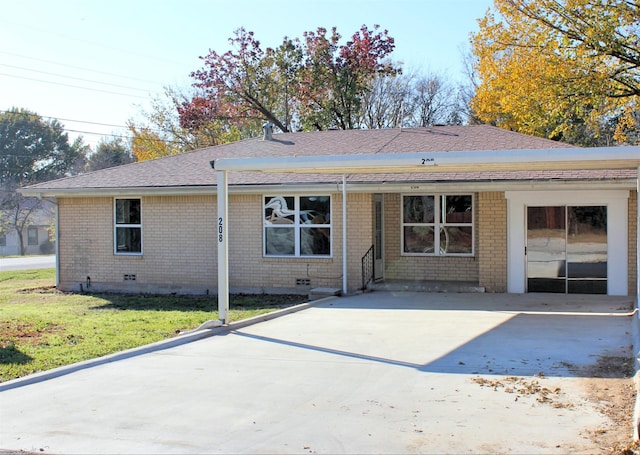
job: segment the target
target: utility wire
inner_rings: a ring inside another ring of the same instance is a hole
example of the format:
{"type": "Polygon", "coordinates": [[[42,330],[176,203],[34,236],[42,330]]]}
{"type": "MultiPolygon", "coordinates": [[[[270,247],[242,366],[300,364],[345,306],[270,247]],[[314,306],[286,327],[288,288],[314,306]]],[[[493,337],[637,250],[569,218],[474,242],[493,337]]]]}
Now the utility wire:
{"type": "Polygon", "coordinates": [[[60,37],[71,41],[75,41],[96,47],[100,47],[120,53],[124,53],[152,60],[161,61],[175,65],[180,65],[181,63],[156,56],[147,55],[137,52],[132,51],[129,49],[122,49],[113,47],[94,41],[87,40],[74,37],[57,32],[55,32],[30,25],[17,23],[3,18],[0,21],[22,29],[30,29],[42,33],[60,37]]]}
{"type": "Polygon", "coordinates": [[[97,81],[95,80],[76,77],[66,75],[58,73],[49,72],[18,66],[11,65],[0,63],[0,66],[22,70],[65,78],[65,79],[69,79],[92,83],[109,86],[128,89],[138,91],[148,92],[148,90],[136,87],[127,86],[123,85],[97,81]]]}
{"type": "Polygon", "coordinates": [[[4,73],[0,73],[0,75],[4,76],[33,81],[51,84],[60,86],[64,86],[73,88],[105,93],[116,95],[129,97],[143,99],[149,99],[146,97],[116,92],[98,89],[85,87],[57,82],[48,81],[40,79],[33,78],[21,76],[17,76],[9,74],[4,73]]]}
{"type": "MultiPolygon", "coordinates": [[[[126,125],[120,125],[95,122],[61,118],[52,116],[43,115],[35,113],[23,112],[17,112],[5,110],[0,110],[0,114],[21,115],[25,117],[30,117],[46,119],[59,121],[63,121],[86,124],[101,126],[105,126],[119,128],[130,128],[126,125]]],[[[156,129],[145,127],[144,129],[155,133],[162,134],[163,131],[156,129]]],[[[64,126],[63,124],[63,130],[68,130],[64,126]]],[[[98,133],[91,133],[94,134],[100,134],[98,133]]]]}
{"type": "Polygon", "coordinates": [[[21,58],[50,64],[94,73],[116,77],[141,82],[149,83],[163,87],[162,86],[164,85],[156,81],[152,81],[144,79],[128,76],[107,72],[96,70],[78,66],[66,64],[49,60],[33,57],[23,55],[4,51],[0,51],[0,54],[8,55],[21,58]]]}

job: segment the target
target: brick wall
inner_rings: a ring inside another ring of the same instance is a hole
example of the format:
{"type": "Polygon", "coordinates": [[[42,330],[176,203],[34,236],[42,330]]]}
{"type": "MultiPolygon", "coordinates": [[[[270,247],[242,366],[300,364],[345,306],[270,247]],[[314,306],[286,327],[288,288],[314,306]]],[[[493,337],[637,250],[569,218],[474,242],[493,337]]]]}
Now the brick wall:
{"type": "MultiPolygon", "coordinates": [[[[217,285],[216,196],[155,196],[142,198],[143,256],[115,255],[113,251],[113,197],[59,199],[60,221],[60,283],[62,289],[80,290],[80,286],[86,289],[88,276],[93,290],[105,290],[139,292],[162,292],[199,293],[214,292],[217,285]],[[124,275],[135,276],[135,280],[125,280],[124,275]]],[[[230,287],[234,290],[250,292],[296,292],[305,293],[312,287],[342,287],[342,194],[332,194],[332,234],[333,256],[329,258],[263,258],[262,195],[231,195],[229,207],[229,247],[230,287]],[[296,279],[309,280],[309,285],[296,285],[296,279]]],[[[373,207],[371,194],[353,194],[348,196],[349,237],[348,242],[349,255],[348,262],[349,290],[359,289],[361,281],[361,257],[373,241],[372,213],[373,207]]]]}
{"type": "Polygon", "coordinates": [[[485,287],[486,292],[506,292],[507,288],[507,205],[504,192],[484,192],[477,195],[478,202],[477,229],[479,240],[477,244],[479,264],[479,284],[485,287]]]}
{"type": "MultiPolygon", "coordinates": [[[[401,242],[401,194],[386,194],[384,201],[384,237],[385,259],[385,279],[410,280],[445,280],[478,282],[478,263],[475,257],[439,257],[417,256],[403,256],[401,242]]],[[[478,239],[476,230],[476,256],[478,253],[478,239]]],[[[477,196],[476,199],[476,225],[478,217],[477,212],[477,196]]]]}
{"type": "Polygon", "coordinates": [[[88,276],[94,289],[142,292],[182,292],[186,289],[200,294],[213,289],[216,283],[215,226],[215,198],[208,196],[186,196],[174,197],[142,197],[143,255],[115,255],[113,241],[113,197],[59,199],[60,279],[62,288],[79,289],[81,283],[86,288],[88,276]],[[135,280],[125,280],[124,275],[135,276],[135,280]]]}
{"type": "MultiPolygon", "coordinates": [[[[275,258],[263,257],[262,233],[262,195],[244,195],[231,197],[229,214],[230,264],[230,280],[233,287],[242,289],[258,288],[265,291],[290,290],[305,291],[314,287],[329,287],[342,288],[342,194],[332,194],[332,258],[275,258]],[[301,286],[296,284],[297,280],[309,280],[310,284],[301,286]],[[233,225],[242,225],[242,229],[234,229],[233,225]]],[[[348,194],[348,232],[347,247],[349,252],[347,266],[349,281],[349,290],[356,290],[361,284],[361,258],[373,241],[372,198],[371,194],[348,194]]]]}

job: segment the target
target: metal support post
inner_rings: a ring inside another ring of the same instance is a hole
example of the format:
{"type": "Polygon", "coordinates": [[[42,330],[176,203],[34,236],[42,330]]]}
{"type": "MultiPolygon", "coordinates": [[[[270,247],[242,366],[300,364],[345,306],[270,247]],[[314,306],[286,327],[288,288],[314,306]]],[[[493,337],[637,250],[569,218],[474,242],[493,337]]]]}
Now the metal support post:
{"type": "Polygon", "coordinates": [[[223,324],[228,322],[229,303],[228,244],[228,184],[227,171],[216,171],[217,175],[217,204],[218,208],[217,215],[217,221],[218,259],[218,305],[219,319],[223,324]]]}

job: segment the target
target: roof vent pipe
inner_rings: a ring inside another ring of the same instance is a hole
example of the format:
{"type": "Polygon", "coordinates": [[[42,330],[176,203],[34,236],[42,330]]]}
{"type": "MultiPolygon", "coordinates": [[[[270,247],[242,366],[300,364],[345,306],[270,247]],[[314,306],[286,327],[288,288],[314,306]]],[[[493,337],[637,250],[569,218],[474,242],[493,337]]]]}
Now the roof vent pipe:
{"type": "Polygon", "coordinates": [[[272,140],[273,130],[273,124],[269,122],[265,124],[264,124],[262,128],[263,128],[263,140],[272,140]]]}

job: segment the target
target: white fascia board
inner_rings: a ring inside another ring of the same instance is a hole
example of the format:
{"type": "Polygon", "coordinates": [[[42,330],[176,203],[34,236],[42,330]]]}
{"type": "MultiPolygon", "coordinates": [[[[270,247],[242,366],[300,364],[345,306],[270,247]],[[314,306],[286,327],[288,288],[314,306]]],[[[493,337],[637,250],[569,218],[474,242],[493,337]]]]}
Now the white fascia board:
{"type": "Polygon", "coordinates": [[[291,173],[321,173],[338,174],[371,173],[440,172],[539,170],[606,169],[636,169],[640,164],[640,145],[627,147],[609,147],[507,150],[427,152],[384,154],[340,155],[251,158],[223,158],[210,163],[216,170],[291,173]]]}
{"type": "MultiPolygon", "coordinates": [[[[586,190],[635,189],[637,183],[635,179],[620,179],[618,180],[562,180],[482,181],[469,181],[399,182],[374,182],[368,183],[348,182],[350,193],[399,193],[419,191],[442,192],[461,191],[465,192],[537,190],[586,190]]],[[[18,191],[24,195],[41,198],[108,197],[171,196],[190,195],[217,195],[216,185],[205,187],[161,187],[85,189],[50,190],[25,188],[18,191]]],[[[255,194],[278,193],[297,194],[308,193],[341,193],[341,182],[317,184],[299,184],[229,185],[229,194],[255,194]]]]}

